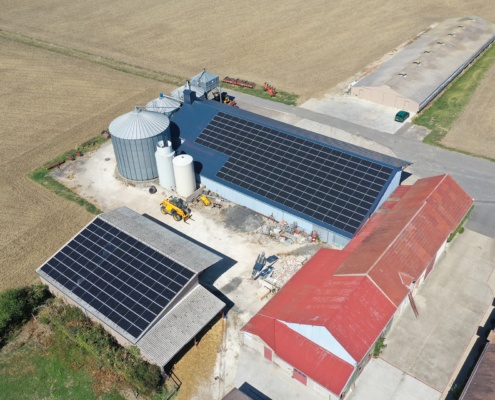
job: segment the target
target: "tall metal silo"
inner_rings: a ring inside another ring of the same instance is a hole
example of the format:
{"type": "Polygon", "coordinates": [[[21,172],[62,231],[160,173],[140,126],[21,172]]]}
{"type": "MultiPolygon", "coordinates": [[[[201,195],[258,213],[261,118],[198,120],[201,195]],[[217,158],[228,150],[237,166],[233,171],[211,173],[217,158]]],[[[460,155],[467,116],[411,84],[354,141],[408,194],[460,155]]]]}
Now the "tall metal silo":
{"type": "Polygon", "coordinates": [[[109,128],[112,138],[112,142],[119,172],[125,178],[138,181],[142,181],[154,179],[158,177],[158,173],[155,156],[157,142],[167,140],[167,130],[169,126],[169,119],[166,115],[141,109],[136,107],[133,111],[120,116],[111,122],[109,128]]]}
{"type": "Polygon", "coordinates": [[[163,93],[160,93],[159,97],[149,102],[146,106],[146,110],[161,113],[165,115],[170,118],[172,114],[176,112],[181,106],[181,102],[179,100],[163,95],[163,93]]]}

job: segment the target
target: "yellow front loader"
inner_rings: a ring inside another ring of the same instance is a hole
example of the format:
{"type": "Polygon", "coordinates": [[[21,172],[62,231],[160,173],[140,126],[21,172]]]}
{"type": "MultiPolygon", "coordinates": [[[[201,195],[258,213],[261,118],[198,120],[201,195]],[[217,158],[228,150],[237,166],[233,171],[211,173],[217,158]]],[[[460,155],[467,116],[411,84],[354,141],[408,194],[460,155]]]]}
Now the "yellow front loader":
{"type": "Polygon", "coordinates": [[[187,203],[181,199],[175,197],[171,197],[166,199],[161,202],[160,209],[163,214],[171,214],[175,221],[179,221],[183,220],[184,222],[191,217],[191,211],[188,207],[187,203]]]}

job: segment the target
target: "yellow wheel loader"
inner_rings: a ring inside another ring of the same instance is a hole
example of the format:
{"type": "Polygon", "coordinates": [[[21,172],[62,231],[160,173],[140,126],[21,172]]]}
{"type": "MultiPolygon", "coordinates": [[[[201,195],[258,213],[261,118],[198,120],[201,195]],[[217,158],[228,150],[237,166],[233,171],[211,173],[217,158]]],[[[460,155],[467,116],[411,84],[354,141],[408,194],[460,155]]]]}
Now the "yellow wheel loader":
{"type": "Polygon", "coordinates": [[[179,221],[183,220],[184,222],[191,217],[191,211],[188,207],[187,203],[181,199],[174,197],[170,197],[170,198],[163,200],[160,205],[161,212],[164,214],[171,214],[175,221],[179,221]]]}

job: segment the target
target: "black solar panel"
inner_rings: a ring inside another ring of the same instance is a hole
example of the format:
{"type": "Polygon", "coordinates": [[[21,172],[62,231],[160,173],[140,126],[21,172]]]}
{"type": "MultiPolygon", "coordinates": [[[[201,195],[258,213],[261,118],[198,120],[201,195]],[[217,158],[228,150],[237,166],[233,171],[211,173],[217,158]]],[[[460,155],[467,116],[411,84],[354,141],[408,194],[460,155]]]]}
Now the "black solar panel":
{"type": "Polygon", "coordinates": [[[354,234],[365,219],[393,171],[391,167],[308,140],[221,112],[219,112],[194,141],[199,144],[227,155],[229,159],[217,173],[217,177],[267,199],[281,204],[290,209],[340,229],[350,234],[354,234]]]}
{"type": "Polygon", "coordinates": [[[82,231],[40,269],[46,274],[87,303],[134,338],[138,337],[193,276],[193,272],[177,264],[165,256],[102,220],[98,218],[82,231]]]}

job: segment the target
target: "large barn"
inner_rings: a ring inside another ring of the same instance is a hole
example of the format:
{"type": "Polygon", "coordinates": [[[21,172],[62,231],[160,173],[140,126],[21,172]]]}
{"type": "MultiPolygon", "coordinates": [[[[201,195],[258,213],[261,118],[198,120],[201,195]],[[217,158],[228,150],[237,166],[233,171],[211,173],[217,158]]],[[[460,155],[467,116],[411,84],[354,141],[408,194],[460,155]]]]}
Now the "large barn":
{"type": "Polygon", "coordinates": [[[415,309],[414,296],[443,252],[448,237],[458,226],[474,202],[449,175],[419,179],[413,186],[400,186],[343,251],[322,248],[301,269],[243,328],[243,342],[305,385],[332,400],[336,400],[350,391],[354,382],[371,357],[374,343],[389,331],[396,316],[409,304],[415,309]]]}
{"type": "Polygon", "coordinates": [[[198,283],[198,273],[221,260],[219,256],[174,233],[153,221],[123,206],[122,208],[99,215],[37,270],[38,275],[54,294],[83,309],[88,316],[99,323],[123,345],[136,345],[146,359],[162,367],[189,342],[224,308],[225,304],[198,283]]]}
{"type": "Polygon", "coordinates": [[[193,156],[199,181],[208,189],[235,203],[248,207],[261,214],[290,223],[296,222],[299,227],[308,232],[316,231],[322,241],[344,247],[371,215],[400,184],[402,169],[410,163],[340,141],[213,101],[190,101],[186,95],[186,102],[172,118],[171,129],[173,142],[181,143],[178,152],[184,152],[193,156]]]}
{"type": "Polygon", "coordinates": [[[445,20],[421,35],[406,47],[354,85],[351,90],[352,95],[380,104],[413,112],[419,112],[431,101],[482,52],[495,41],[495,25],[481,18],[472,16],[445,20]]]}

